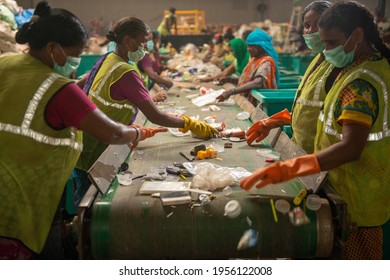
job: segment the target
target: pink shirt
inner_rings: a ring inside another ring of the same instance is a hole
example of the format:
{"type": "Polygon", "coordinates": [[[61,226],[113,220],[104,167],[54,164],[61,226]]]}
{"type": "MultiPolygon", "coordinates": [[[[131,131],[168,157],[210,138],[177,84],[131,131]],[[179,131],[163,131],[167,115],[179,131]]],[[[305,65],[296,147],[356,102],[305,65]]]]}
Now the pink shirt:
{"type": "Polygon", "coordinates": [[[118,101],[127,100],[137,106],[141,103],[145,101],[152,100],[152,99],[148,91],[143,84],[143,83],[136,71],[131,71],[126,73],[117,81],[111,86],[110,91],[111,98],[118,101]]]}
{"type": "Polygon", "coordinates": [[[80,121],[89,113],[93,111],[97,108],[96,106],[79,87],[74,83],[70,83],[65,86],[58,91],[49,102],[46,109],[45,116],[47,121],[49,125],[55,129],[62,129],[66,127],[74,127],[80,130],[80,121]]]}

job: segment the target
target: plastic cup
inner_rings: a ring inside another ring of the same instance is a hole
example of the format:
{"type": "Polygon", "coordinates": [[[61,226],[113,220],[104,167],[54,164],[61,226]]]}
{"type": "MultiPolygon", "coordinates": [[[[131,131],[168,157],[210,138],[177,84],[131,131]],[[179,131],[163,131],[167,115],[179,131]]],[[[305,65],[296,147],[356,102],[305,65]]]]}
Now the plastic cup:
{"type": "Polygon", "coordinates": [[[289,212],[290,211],[290,207],[291,207],[289,202],[286,200],[282,199],[278,199],[275,203],[275,207],[277,211],[282,212],[280,213],[285,214],[289,212]]]}
{"type": "Polygon", "coordinates": [[[241,211],[241,208],[240,203],[236,200],[230,200],[225,206],[225,211],[224,215],[230,218],[235,218],[240,215],[241,211]]]}
{"type": "Polygon", "coordinates": [[[230,196],[228,195],[232,194],[232,188],[230,186],[226,186],[223,190],[223,194],[226,196],[230,196]]]}
{"type": "Polygon", "coordinates": [[[306,203],[306,207],[311,210],[314,211],[316,211],[320,209],[321,207],[321,199],[318,195],[314,194],[311,194],[307,196],[306,203]]]}

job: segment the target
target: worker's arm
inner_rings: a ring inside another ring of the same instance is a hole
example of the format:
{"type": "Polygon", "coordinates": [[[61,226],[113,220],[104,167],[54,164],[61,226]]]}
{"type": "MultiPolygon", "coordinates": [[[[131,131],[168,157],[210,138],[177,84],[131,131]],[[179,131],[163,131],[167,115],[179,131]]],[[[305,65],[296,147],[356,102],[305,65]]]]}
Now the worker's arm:
{"type": "Polygon", "coordinates": [[[263,82],[263,77],[257,77],[256,79],[236,88],[228,89],[230,90],[225,91],[219,96],[217,98],[218,101],[223,101],[227,99],[231,96],[237,94],[247,92],[253,89],[262,88],[264,83],[263,82]]]}
{"type": "Polygon", "coordinates": [[[129,127],[119,123],[115,122],[109,118],[102,112],[98,109],[97,109],[87,114],[81,119],[80,124],[80,128],[85,132],[97,138],[104,143],[109,144],[126,144],[131,142],[135,142],[141,140],[151,137],[157,132],[163,132],[168,130],[162,127],[155,129],[146,128],[142,127],[134,128],[136,127],[129,127]]]}
{"type": "Polygon", "coordinates": [[[171,88],[173,86],[173,82],[167,79],[165,79],[158,74],[158,73],[154,71],[152,67],[146,67],[143,69],[146,74],[147,74],[149,78],[153,80],[158,84],[162,84],[166,86],[167,88],[171,88]]]}
{"type": "Polygon", "coordinates": [[[152,100],[146,100],[139,103],[138,107],[146,117],[148,120],[155,124],[157,124],[163,126],[179,128],[183,128],[184,126],[184,121],[181,119],[172,115],[170,115],[158,109],[152,100]]]}
{"type": "Polygon", "coordinates": [[[202,82],[208,82],[220,79],[220,78],[224,78],[229,76],[234,73],[235,73],[236,70],[233,64],[230,64],[228,67],[221,72],[211,77],[207,77],[199,80],[202,82]]]}
{"type": "Polygon", "coordinates": [[[318,159],[322,170],[329,170],[351,161],[358,160],[365,146],[369,134],[370,128],[359,124],[351,123],[343,126],[342,136],[342,140],[338,143],[334,144],[326,149],[317,153],[318,159]]]}

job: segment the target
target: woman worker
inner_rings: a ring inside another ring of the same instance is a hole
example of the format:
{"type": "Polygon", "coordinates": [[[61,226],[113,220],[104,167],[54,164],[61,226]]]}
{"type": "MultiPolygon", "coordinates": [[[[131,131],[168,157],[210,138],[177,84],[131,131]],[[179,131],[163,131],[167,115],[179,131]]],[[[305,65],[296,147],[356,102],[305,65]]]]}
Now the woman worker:
{"type": "Polygon", "coordinates": [[[230,81],[229,76],[233,74],[237,73],[238,76],[241,75],[243,70],[247,64],[249,60],[250,55],[248,51],[246,42],[240,38],[235,38],[230,41],[229,44],[235,58],[234,62],[228,66],[225,70],[216,75],[211,77],[207,77],[200,80],[202,82],[209,82],[214,80],[218,80],[222,84],[230,81]]]}
{"type": "MultiPolygon", "coordinates": [[[[116,43],[115,51],[107,53],[98,59],[91,71],[85,85],[84,90],[99,108],[110,117],[115,120],[125,124],[134,122],[139,108],[150,122],[164,126],[179,128],[180,131],[185,132],[190,130],[196,135],[202,138],[210,138],[219,132],[204,122],[194,120],[186,116],[177,117],[161,111],[155,105],[143,83],[133,66],[128,63],[129,60],[136,63],[142,59],[145,55],[144,46],[149,38],[149,33],[145,23],[136,18],[130,17],[125,17],[118,21],[108,33],[107,38],[116,43]]],[[[84,149],[77,164],[78,169],[87,171],[107,147],[107,145],[87,135],[84,139],[84,149]]]]}
{"type": "Polygon", "coordinates": [[[381,259],[383,238],[381,225],[387,222],[390,216],[390,167],[388,160],[390,143],[389,116],[389,99],[390,77],[389,73],[390,51],[384,44],[380,37],[375,20],[367,8],[357,2],[335,3],[323,14],[319,22],[319,32],[321,40],[325,43],[324,55],[326,60],[335,66],[342,69],[337,77],[333,77],[334,82],[324,102],[324,106],[320,113],[315,140],[315,153],[305,156],[279,162],[258,170],[240,182],[241,187],[246,190],[254,186],[259,188],[271,183],[279,183],[295,177],[317,173],[327,169],[330,188],[346,202],[350,219],[357,224],[358,230],[350,234],[346,242],[345,259],[381,259]]]}
{"type": "Polygon", "coordinates": [[[158,33],[150,31],[149,35],[149,39],[147,42],[147,46],[148,52],[137,64],[142,76],[147,76],[143,79],[144,81],[144,85],[149,89],[156,83],[168,89],[173,86],[173,82],[166,78],[160,76],[161,73],[164,67],[163,66],[155,43],[158,39],[158,33]]]}
{"type": "MultiPolygon", "coordinates": [[[[223,101],[227,99],[231,96],[239,93],[247,97],[251,103],[256,104],[255,99],[250,94],[251,89],[266,88],[276,88],[279,81],[279,73],[277,65],[278,55],[272,45],[271,38],[267,33],[259,29],[256,29],[249,34],[246,41],[251,58],[242,73],[238,80],[238,86],[229,90],[223,92],[217,99],[219,101],[223,101]]],[[[236,78],[233,82],[237,82],[236,78]]]]}
{"type": "Polygon", "coordinates": [[[268,136],[271,129],[284,125],[287,125],[291,123],[293,134],[292,140],[301,147],[308,153],[314,153],[314,138],[316,134],[317,120],[325,98],[332,84],[326,82],[329,74],[332,76],[336,75],[340,72],[340,68],[334,68],[332,64],[325,60],[324,54],[322,52],[326,45],[320,40],[318,30],[318,22],[322,13],[332,5],[327,1],[315,1],[305,7],[302,13],[303,31],[303,36],[308,48],[318,55],[313,60],[308,67],[298,88],[292,110],[292,121],[290,114],[286,109],[268,118],[261,120],[254,126],[248,130],[246,140],[249,145],[254,141],[259,142],[268,136]]]}
{"type": "Polygon", "coordinates": [[[29,53],[0,57],[0,140],[3,146],[0,152],[0,259],[26,259],[35,257],[42,252],[66,183],[82,149],[81,130],[107,144],[123,144],[140,140],[151,136],[156,132],[146,128],[128,127],[111,120],[88,99],[84,92],[67,77],[71,72],[77,69],[87,38],[86,30],[76,16],[64,9],[51,9],[47,2],[39,2],[30,21],[24,24],[16,35],[16,41],[20,44],[29,43],[29,53]]]}

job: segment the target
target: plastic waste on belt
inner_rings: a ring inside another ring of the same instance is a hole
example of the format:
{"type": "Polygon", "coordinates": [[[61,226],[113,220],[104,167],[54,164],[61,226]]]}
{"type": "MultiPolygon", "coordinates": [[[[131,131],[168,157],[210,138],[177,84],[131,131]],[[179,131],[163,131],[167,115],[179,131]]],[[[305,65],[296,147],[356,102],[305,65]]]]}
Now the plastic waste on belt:
{"type": "Polygon", "coordinates": [[[224,89],[219,89],[221,90],[214,91],[210,91],[207,93],[198,97],[194,98],[191,100],[194,105],[198,107],[200,107],[206,105],[207,105],[216,101],[216,98],[224,92],[224,89]]]}

